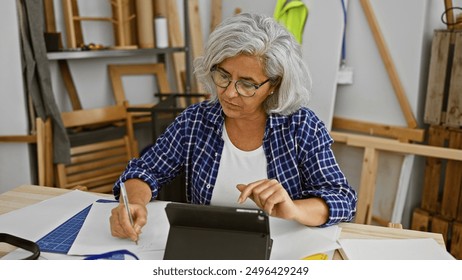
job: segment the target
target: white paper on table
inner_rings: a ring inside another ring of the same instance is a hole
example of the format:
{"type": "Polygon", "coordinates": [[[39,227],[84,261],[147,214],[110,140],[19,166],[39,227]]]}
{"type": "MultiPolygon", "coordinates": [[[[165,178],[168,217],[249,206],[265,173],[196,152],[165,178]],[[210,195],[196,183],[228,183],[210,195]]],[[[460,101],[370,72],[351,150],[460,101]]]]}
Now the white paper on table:
{"type": "Polygon", "coordinates": [[[113,203],[101,203],[95,202],[92,206],[90,211],[77,237],[68,253],[74,255],[84,255],[99,254],[111,251],[125,249],[130,251],[138,255],[140,252],[158,250],[164,250],[166,244],[169,228],[169,224],[165,212],[165,207],[168,202],[158,201],[147,204],[148,214],[147,224],[142,229],[142,233],[139,237],[138,244],[128,239],[115,238],[111,235],[110,228],[109,218],[111,214],[111,210],[117,205],[113,203]]]}
{"type": "Polygon", "coordinates": [[[349,260],[454,260],[454,257],[447,252],[445,248],[440,245],[432,238],[422,238],[418,239],[341,239],[339,242],[342,248],[343,252],[349,260]]]}
{"type": "Polygon", "coordinates": [[[102,197],[92,193],[76,190],[40,202],[29,206],[0,215],[0,226],[1,232],[12,234],[32,241],[36,241],[41,238],[79,212],[90,205],[95,201],[102,197]]]}
{"type": "Polygon", "coordinates": [[[301,259],[308,256],[319,253],[324,253],[338,249],[340,246],[336,241],[338,234],[338,226],[334,226],[324,229],[307,227],[296,222],[270,217],[270,224],[271,236],[273,240],[273,245],[270,259],[277,260],[301,259]]]}

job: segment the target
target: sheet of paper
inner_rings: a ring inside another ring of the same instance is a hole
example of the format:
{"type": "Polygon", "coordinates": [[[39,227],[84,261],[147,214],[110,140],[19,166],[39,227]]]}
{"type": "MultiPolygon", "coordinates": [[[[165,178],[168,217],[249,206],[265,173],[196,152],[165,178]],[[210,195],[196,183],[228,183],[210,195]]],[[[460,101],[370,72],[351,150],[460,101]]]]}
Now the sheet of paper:
{"type": "Polygon", "coordinates": [[[102,197],[91,193],[76,190],[53,198],[45,200],[39,203],[0,215],[0,226],[1,232],[12,234],[29,240],[36,241],[41,238],[83,209],[102,197]]]}
{"type": "Polygon", "coordinates": [[[420,239],[341,239],[339,242],[346,257],[351,260],[454,260],[454,258],[440,245],[433,239],[429,238],[424,238],[420,239]]]}
{"type": "Polygon", "coordinates": [[[109,219],[112,209],[117,205],[114,203],[101,203],[95,202],[92,206],[90,211],[81,229],[68,254],[75,255],[99,254],[115,250],[126,249],[138,255],[146,251],[164,250],[169,230],[169,224],[165,212],[165,207],[167,202],[158,201],[147,204],[148,212],[148,219],[147,223],[142,229],[142,233],[137,245],[132,241],[128,239],[115,238],[111,235],[109,219]]]}
{"type": "Polygon", "coordinates": [[[325,253],[340,248],[339,244],[336,241],[338,234],[338,227],[336,226],[324,229],[307,227],[295,222],[271,217],[270,224],[271,236],[273,240],[273,246],[270,259],[275,260],[301,259],[307,256],[319,253],[325,253]]]}
{"type": "MultiPolygon", "coordinates": [[[[167,202],[156,201],[148,204],[148,223],[143,228],[143,232],[140,236],[139,245],[137,245],[132,241],[125,239],[121,239],[112,237],[110,232],[109,221],[110,212],[114,205],[105,203],[94,203],[74,243],[69,252],[69,254],[81,255],[102,253],[115,250],[124,249],[130,250],[136,254],[141,258],[148,259],[162,259],[168,235],[169,225],[165,212],[165,207],[167,202]]],[[[338,234],[338,227],[334,227],[323,229],[313,229],[299,224],[295,222],[270,217],[271,236],[273,240],[273,246],[271,259],[299,259],[312,254],[331,251],[340,247],[336,241],[338,234]]]]}

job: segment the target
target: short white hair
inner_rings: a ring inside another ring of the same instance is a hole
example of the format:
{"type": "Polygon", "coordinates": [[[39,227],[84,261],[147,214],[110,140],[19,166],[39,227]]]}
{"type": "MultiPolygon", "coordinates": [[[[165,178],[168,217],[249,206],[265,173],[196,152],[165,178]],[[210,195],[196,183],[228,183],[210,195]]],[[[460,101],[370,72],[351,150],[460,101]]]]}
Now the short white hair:
{"type": "Polygon", "coordinates": [[[216,88],[210,73],[211,68],[226,59],[241,54],[257,56],[262,62],[264,73],[269,77],[271,85],[277,85],[274,93],[265,100],[264,106],[268,114],[275,113],[283,115],[291,114],[300,108],[308,105],[311,92],[312,80],[307,66],[302,59],[301,46],[290,32],[272,18],[264,15],[244,13],[226,19],[210,34],[203,56],[197,58],[194,62],[195,74],[199,82],[203,84],[205,91],[210,94],[213,101],[218,100],[216,88]]]}

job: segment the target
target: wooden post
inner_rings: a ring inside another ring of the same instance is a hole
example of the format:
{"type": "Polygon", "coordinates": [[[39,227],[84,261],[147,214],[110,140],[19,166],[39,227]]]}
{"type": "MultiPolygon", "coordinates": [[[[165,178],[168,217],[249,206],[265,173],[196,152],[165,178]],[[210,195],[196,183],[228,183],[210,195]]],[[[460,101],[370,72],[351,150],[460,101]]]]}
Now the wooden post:
{"type": "Polygon", "coordinates": [[[43,0],[44,10],[45,19],[46,31],[49,32],[56,32],[56,25],[55,20],[54,5],[53,0],[43,0]]]}
{"type": "MultiPolygon", "coordinates": [[[[424,182],[421,205],[421,208],[432,213],[436,213],[440,209],[439,200],[439,188],[442,169],[442,158],[437,158],[427,157],[424,178],[424,182]]],[[[447,137],[447,132],[444,128],[437,126],[431,126],[428,131],[428,146],[444,147],[445,140],[447,137]]]]}
{"type": "Polygon", "coordinates": [[[447,80],[446,76],[451,73],[447,73],[451,35],[448,31],[440,30],[434,32],[434,36],[432,41],[432,45],[427,89],[426,98],[424,118],[424,122],[428,124],[440,125],[444,119],[442,115],[443,103],[445,95],[446,80],[447,80]]]}
{"type": "Polygon", "coordinates": [[[222,20],[222,0],[212,0],[211,6],[212,4],[211,11],[211,20],[210,31],[212,32],[216,27],[222,20]]]}
{"type": "MultiPolygon", "coordinates": [[[[459,196],[461,192],[462,182],[462,161],[448,160],[446,165],[445,180],[444,184],[442,201],[441,206],[441,215],[449,219],[455,219],[457,216],[458,207],[459,203],[459,196]]],[[[455,131],[453,130],[449,132],[449,143],[447,147],[462,150],[462,131],[455,131]]]]}
{"type": "Polygon", "coordinates": [[[462,127],[462,62],[462,31],[452,31],[451,35],[454,39],[452,63],[452,67],[450,75],[448,98],[446,113],[446,125],[453,127],[462,127]]]}
{"type": "MultiPolygon", "coordinates": [[[[169,35],[169,43],[171,47],[184,47],[185,43],[184,38],[180,29],[180,23],[177,5],[175,1],[167,1],[167,20],[169,35]]],[[[185,54],[182,52],[177,52],[173,54],[173,68],[175,75],[177,91],[181,93],[185,92],[185,87],[184,82],[183,75],[185,71],[185,54]]],[[[186,106],[183,103],[182,106],[186,106]]]]}
{"type": "Polygon", "coordinates": [[[365,147],[363,161],[360,184],[358,194],[358,202],[355,223],[371,224],[373,206],[372,208],[374,197],[377,174],[378,160],[379,152],[375,148],[371,147],[365,147]]]}
{"type": "Polygon", "coordinates": [[[458,222],[457,222],[453,224],[452,231],[452,236],[451,240],[450,253],[455,257],[460,260],[462,259],[462,223],[458,222]]]}

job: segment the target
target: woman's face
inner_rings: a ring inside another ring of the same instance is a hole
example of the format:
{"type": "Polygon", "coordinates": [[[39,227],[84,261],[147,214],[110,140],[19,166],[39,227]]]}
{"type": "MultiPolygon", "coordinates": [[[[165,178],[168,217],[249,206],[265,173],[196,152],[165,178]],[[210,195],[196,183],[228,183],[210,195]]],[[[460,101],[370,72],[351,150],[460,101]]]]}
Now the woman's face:
{"type": "Polygon", "coordinates": [[[258,85],[268,80],[268,78],[264,73],[260,60],[256,56],[242,55],[243,54],[226,59],[216,66],[222,75],[226,75],[231,81],[227,88],[217,87],[218,98],[225,114],[228,118],[243,119],[251,120],[266,114],[262,105],[264,101],[273,90],[269,81],[263,84],[262,86],[255,90],[255,94],[251,97],[242,96],[236,91],[235,82],[240,80],[258,85]]]}

